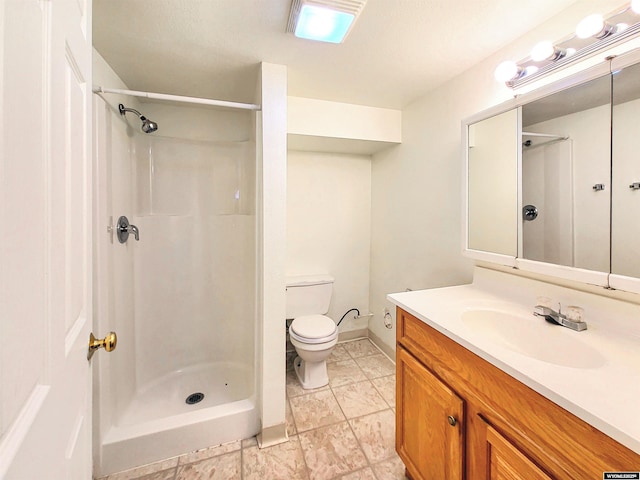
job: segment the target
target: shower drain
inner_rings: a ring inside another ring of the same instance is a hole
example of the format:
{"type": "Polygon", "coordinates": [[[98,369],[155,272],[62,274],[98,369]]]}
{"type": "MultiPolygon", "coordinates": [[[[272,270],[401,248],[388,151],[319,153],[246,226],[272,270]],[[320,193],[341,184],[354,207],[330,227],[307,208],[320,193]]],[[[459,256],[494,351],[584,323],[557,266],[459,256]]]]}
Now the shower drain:
{"type": "Polygon", "coordinates": [[[186,399],[185,402],[190,405],[192,405],[198,403],[203,400],[205,394],[198,392],[190,394],[186,399]]]}

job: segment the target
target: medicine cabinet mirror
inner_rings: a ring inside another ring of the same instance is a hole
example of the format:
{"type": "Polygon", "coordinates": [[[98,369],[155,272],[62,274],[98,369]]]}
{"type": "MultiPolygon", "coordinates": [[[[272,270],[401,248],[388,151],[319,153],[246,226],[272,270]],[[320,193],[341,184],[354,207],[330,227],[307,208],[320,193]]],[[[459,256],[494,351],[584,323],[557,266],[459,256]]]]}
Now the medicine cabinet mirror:
{"type": "Polygon", "coordinates": [[[514,109],[469,125],[468,160],[468,245],[470,249],[515,257],[517,253],[517,162],[513,161],[513,153],[518,146],[517,110],[514,109]]]}
{"type": "Polygon", "coordinates": [[[609,76],[604,76],[528,103],[522,106],[522,223],[522,258],[549,263],[604,272],[609,272],[610,207],[611,83],[609,76]],[[537,215],[526,215],[526,209],[535,209],[537,215]]]}
{"type": "Polygon", "coordinates": [[[612,196],[611,241],[611,274],[640,278],[640,64],[636,64],[615,71],[612,76],[613,92],[612,127],[612,196]]]}
{"type": "Polygon", "coordinates": [[[467,215],[465,225],[465,254],[473,258],[512,266],[526,270],[640,293],[640,119],[640,49],[614,59],[562,82],[522,96],[462,122],[465,147],[467,215]]]}

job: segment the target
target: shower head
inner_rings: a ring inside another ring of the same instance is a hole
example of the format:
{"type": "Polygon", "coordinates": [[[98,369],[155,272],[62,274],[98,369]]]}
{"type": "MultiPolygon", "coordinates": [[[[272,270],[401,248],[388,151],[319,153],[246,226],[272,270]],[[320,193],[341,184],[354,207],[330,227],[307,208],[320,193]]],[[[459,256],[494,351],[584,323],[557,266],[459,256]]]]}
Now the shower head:
{"type": "Polygon", "coordinates": [[[136,114],[142,122],[141,130],[145,133],[150,133],[155,132],[158,128],[158,124],[148,119],[135,109],[124,107],[124,104],[119,104],[119,111],[122,116],[124,116],[126,112],[131,112],[136,114]]]}
{"type": "Polygon", "coordinates": [[[143,116],[139,117],[143,121],[141,128],[144,133],[150,133],[155,132],[158,128],[158,124],[148,119],[143,116]]]}

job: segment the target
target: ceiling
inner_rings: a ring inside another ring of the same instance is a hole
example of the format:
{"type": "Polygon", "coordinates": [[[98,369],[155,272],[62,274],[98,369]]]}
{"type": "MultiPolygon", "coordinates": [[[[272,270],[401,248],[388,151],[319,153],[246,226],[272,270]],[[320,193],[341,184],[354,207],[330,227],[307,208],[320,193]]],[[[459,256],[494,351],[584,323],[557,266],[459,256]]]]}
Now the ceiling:
{"type": "Polygon", "coordinates": [[[93,0],[93,39],[95,47],[130,89],[253,103],[259,62],[267,62],[286,65],[288,69],[288,95],[391,108],[401,108],[505,46],[577,0],[369,0],[345,43],[336,45],[299,39],[285,32],[291,0],[93,0]]]}

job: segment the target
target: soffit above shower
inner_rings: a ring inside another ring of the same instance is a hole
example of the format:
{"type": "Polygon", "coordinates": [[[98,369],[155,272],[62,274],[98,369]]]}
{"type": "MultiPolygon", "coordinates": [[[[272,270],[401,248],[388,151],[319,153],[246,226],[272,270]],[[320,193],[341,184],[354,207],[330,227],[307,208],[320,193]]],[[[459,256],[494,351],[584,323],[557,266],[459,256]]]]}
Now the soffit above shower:
{"type": "Polygon", "coordinates": [[[291,0],[191,0],[187,1],[165,0],[144,1],[118,0],[93,0],[94,46],[130,89],[221,99],[250,103],[254,101],[258,64],[264,61],[288,66],[288,95],[389,108],[401,108],[482,60],[576,1],[570,0],[461,0],[454,2],[444,2],[437,0],[369,0],[344,45],[320,44],[285,33],[291,0]]]}

